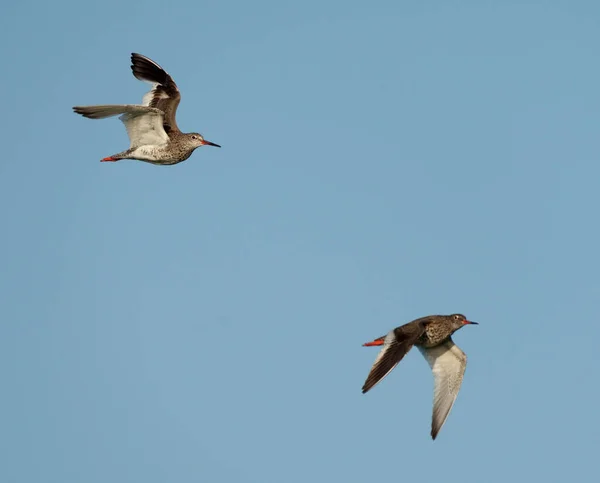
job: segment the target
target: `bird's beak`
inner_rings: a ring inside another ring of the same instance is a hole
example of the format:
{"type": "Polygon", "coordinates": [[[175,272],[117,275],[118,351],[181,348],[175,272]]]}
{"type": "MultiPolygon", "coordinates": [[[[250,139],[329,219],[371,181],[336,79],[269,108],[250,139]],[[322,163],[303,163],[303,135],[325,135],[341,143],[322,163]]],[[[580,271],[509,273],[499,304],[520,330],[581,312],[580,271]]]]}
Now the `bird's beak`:
{"type": "Polygon", "coordinates": [[[207,145],[221,148],[221,146],[219,145],[206,140],[204,140],[202,144],[203,145],[207,145]]]}
{"type": "Polygon", "coordinates": [[[480,323],[476,322],[465,320],[464,324],[466,325],[471,324],[476,325],[480,325],[478,324],[480,323]]]}

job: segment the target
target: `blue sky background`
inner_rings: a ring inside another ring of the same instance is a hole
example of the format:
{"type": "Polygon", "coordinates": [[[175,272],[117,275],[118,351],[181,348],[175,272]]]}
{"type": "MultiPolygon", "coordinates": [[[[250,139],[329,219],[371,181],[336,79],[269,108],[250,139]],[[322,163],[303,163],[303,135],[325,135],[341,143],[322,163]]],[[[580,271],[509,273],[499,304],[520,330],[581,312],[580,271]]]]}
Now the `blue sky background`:
{"type": "Polygon", "coordinates": [[[435,1],[338,2],[220,1],[145,2],[142,6],[110,0],[99,3],[22,1],[3,6],[0,18],[3,154],[0,161],[1,254],[0,419],[0,481],[8,483],[205,482],[366,482],[378,479],[418,482],[592,481],[597,473],[600,427],[598,412],[600,191],[600,6],[599,2],[435,1]],[[140,102],[148,87],[133,78],[128,64],[131,51],[152,57],[173,75],[183,94],[178,120],[183,130],[200,132],[224,148],[201,148],[185,163],[166,168],[133,161],[100,164],[98,160],[128,147],[126,132],[118,120],[91,121],[71,113],[72,105],[140,102]],[[459,400],[435,443],[429,437],[433,381],[427,364],[416,350],[377,388],[365,396],[359,391],[378,351],[360,345],[414,318],[429,314],[462,312],[482,325],[457,332],[454,340],[470,357],[459,400]]]}

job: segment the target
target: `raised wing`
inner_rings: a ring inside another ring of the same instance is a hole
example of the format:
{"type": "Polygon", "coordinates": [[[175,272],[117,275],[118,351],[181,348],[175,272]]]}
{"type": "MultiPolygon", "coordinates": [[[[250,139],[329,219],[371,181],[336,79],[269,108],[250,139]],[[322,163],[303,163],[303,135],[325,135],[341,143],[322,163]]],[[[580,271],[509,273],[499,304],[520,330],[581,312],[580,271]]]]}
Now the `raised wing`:
{"type": "Polygon", "coordinates": [[[176,111],[181,99],[180,93],[176,84],[170,75],[158,64],[147,57],[133,52],[131,56],[132,63],[131,68],[134,76],[139,80],[146,81],[152,83],[154,87],[143,97],[143,104],[147,106],[159,109],[164,112],[164,130],[168,133],[172,131],[180,132],[176,122],[176,111]]]}
{"type": "Polygon", "coordinates": [[[383,345],[362,388],[363,393],[367,392],[387,376],[396,366],[408,352],[419,338],[424,332],[425,326],[418,322],[411,322],[392,331],[384,337],[378,339],[374,342],[365,345],[383,345]]]}
{"type": "Polygon", "coordinates": [[[431,433],[432,438],[435,439],[446,420],[454,404],[462,383],[466,367],[467,358],[464,352],[457,346],[453,342],[451,338],[448,341],[433,348],[427,348],[419,347],[419,349],[431,367],[434,377],[434,392],[433,411],[431,433]]]}

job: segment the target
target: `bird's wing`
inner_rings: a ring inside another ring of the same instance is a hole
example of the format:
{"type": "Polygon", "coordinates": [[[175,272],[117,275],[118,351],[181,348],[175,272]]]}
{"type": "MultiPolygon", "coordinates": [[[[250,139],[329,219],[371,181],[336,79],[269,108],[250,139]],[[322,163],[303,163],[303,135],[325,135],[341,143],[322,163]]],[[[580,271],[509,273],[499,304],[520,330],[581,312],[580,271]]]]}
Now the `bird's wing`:
{"type": "Polygon", "coordinates": [[[147,106],[159,109],[164,112],[164,128],[167,133],[174,131],[180,132],[176,122],[176,111],[180,102],[181,96],[178,87],[170,75],[159,65],[147,57],[133,52],[131,56],[132,63],[131,68],[134,76],[139,80],[146,81],[152,83],[153,87],[144,97],[142,103],[147,106]]]}
{"type": "Polygon", "coordinates": [[[450,338],[448,341],[433,348],[427,348],[419,347],[419,349],[431,367],[434,377],[434,394],[431,436],[435,439],[446,420],[453,406],[461,386],[466,367],[467,358],[465,354],[450,338]]]}
{"type": "Polygon", "coordinates": [[[362,392],[365,393],[371,389],[390,373],[408,352],[423,333],[425,329],[424,323],[416,322],[411,322],[392,331],[383,338],[383,346],[377,357],[365,382],[362,388],[362,392]]]}
{"type": "Polygon", "coordinates": [[[91,119],[101,119],[121,114],[120,119],[125,125],[130,139],[131,149],[141,146],[148,145],[162,145],[168,142],[169,138],[163,127],[163,121],[164,115],[162,111],[158,109],[150,107],[138,105],[101,105],[97,106],[77,106],[73,108],[75,112],[91,119]]]}

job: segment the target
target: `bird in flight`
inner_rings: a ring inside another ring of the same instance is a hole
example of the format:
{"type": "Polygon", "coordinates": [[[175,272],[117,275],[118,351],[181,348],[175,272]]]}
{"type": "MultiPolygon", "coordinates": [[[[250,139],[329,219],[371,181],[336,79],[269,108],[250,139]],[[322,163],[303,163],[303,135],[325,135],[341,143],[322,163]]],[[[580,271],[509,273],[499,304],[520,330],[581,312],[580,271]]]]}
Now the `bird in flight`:
{"type": "Polygon", "coordinates": [[[137,79],[152,83],[152,89],[143,97],[142,104],[80,106],[72,107],[75,112],[91,119],[100,119],[120,115],[119,119],[124,123],[130,140],[129,149],[102,159],[103,162],[112,162],[124,159],[133,159],[147,162],[157,165],[173,165],[188,159],[196,148],[206,145],[220,147],[219,145],[206,140],[198,133],[181,133],[176,122],[176,111],[181,99],[179,90],[173,79],[159,64],[140,54],[134,53],[131,56],[133,74],[137,79]]]}
{"type": "Polygon", "coordinates": [[[454,332],[466,325],[479,323],[467,320],[463,314],[454,314],[450,315],[434,315],[420,318],[399,327],[391,331],[386,335],[362,345],[365,346],[383,346],[380,351],[362,388],[362,392],[366,393],[390,373],[415,344],[429,364],[434,376],[434,394],[431,436],[434,441],[446,420],[455,401],[461,386],[466,367],[467,358],[464,352],[453,342],[451,337],[454,332]]]}

